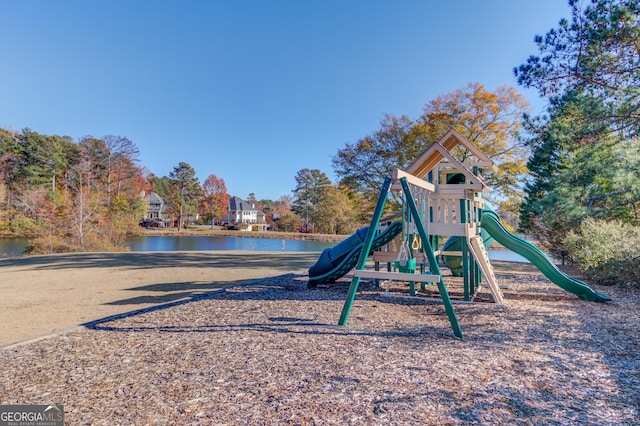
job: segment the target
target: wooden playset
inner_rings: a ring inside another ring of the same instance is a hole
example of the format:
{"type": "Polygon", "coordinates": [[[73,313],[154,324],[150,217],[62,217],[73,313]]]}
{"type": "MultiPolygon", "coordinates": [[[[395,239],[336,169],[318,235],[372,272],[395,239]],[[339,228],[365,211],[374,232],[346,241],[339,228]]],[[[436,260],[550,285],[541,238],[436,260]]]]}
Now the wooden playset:
{"type": "Polygon", "coordinates": [[[495,169],[495,163],[455,130],[450,130],[441,140],[434,143],[404,170],[396,169],[391,177],[386,178],[365,240],[339,322],[343,326],[346,322],[361,277],[387,281],[409,281],[409,294],[415,296],[415,283],[420,283],[423,289],[426,284],[437,284],[439,293],[456,336],[463,337],[436,257],[441,255],[460,256],[463,262],[464,300],[472,300],[480,287],[481,276],[487,281],[495,302],[503,303],[502,294],[497,284],[482,239],[479,234],[480,214],[484,202],[481,194],[489,190],[479,172],[484,169],[495,169]],[[366,241],[372,239],[380,224],[381,216],[390,191],[402,192],[403,206],[403,232],[394,240],[372,253],[376,270],[364,270],[370,248],[366,241]],[[444,251],[439,249],[441,236],[455,236],[464,239],[460,251],[444,251]],[[457,148],[465,151],[466,160],[462,163],[451,153],[457,148]],[[380,271],[380,265],[386,263],[387,271],[380,271]]]}
{"type": "Polygon", "coordinates": [[[355,268],[338,324],[346,324],[361,278],[375,279],[378,283],[386,282],[387,290],[391,282],[408,282],[408,297],[416,297],[416,282],[425,290],[427,285],[437,285],[439,295],[456,336],[463,337],[438,261],[439,256],[454,274],[463,278],[463,302],[473,302],[485,283],[495,303],[502,304],[504,300],[485,247],[494,239],[507,248],[523,256],[555,284],[587,301],[604,302],[611,300],[608,296],[597,292],[581,281],[565,274],[538,248],[506,230],[495,213],[484,205],[483,194],[490,191],[482,177],[483,170],[497,170],[494,162],[455,130],[450,130],[442,139],[434,143],[404,170],[396,169],[391,176],[385,178],[369,227],[361,230],[331,249],[325,249],[316,264],[309,269],[308,287],[312,288],[319,284],[332,283],[355,268]],[[381,224],[382,214],[391,191],[400,193],[402,202],[402,221],[381,224]],[[373,257],[374,269],[364,269],[370,253],[373,257]],[[441,245],[442,236],[449,238],[441,245]],[[386,271],[380,269],[386,263],[386,271]]]}

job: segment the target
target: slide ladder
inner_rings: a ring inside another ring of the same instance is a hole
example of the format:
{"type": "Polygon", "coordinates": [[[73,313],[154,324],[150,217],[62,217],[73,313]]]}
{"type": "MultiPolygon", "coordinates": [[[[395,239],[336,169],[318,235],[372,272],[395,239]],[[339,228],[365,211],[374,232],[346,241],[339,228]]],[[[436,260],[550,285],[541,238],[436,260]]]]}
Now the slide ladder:
{"type": "Polygon", "coordinates": [[[487,251],[482,238],[480,235],[474,235],[469,240],[469,247],[472,254],[483,274],[489,286],[492,295],[495,302],[499,304],[504,304],[503,295],[497,283],[493,268],[489,260],[487,251]]]}

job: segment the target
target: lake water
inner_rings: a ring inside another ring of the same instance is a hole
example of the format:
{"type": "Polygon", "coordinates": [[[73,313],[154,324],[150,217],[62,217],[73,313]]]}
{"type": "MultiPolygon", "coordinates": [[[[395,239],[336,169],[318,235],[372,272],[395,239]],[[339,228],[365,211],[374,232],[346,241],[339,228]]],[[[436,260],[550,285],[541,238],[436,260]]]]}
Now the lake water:
{"type": "Polygon", "coordinates": [[[334,246],[337,243],[329,243],[313,241],[289,240],[243,237],[207,236],[146,236],[142,237],[132,237],[127,240],[132,251],[151,251],[226,250],[271,251],[301,252],[314,251],[321,251],[325,248],[334,246]]]}
{"type": "Polygon", "coordinates": [[[0,257],[7,257],[18,256],[22,254],[25,250],[29,243],[29,239],[25,238],[0,238],[0,257]]]}
{"type": "MultiPolygon", "coordinates": [[[[143,237],[130,237],[128,241],[131,251],[137,252],[146,251],[181,251],[232,250],[265,251],[308,252],[321,252],[324,248],[331,247],[338,243],[331,243],[312,241],[272,239],[244,237],[203,236],[145,236],[143,237]]],[[[0,257],[9,257],[22,255],[30,240],[24,238],[0,238],[0,257]]],[[[490,260],[498,260],[528,263],[525,258],[511,251],[505,250],[488,250],[490,260]]]]}

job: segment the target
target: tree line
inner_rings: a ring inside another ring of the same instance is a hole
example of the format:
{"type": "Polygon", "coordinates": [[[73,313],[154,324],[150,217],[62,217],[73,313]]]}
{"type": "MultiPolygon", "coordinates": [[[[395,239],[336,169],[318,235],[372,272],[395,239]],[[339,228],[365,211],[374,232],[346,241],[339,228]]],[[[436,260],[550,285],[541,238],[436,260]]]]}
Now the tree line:
{"type": "Polygon", "coordinates": [[[526,142],[533,154],[528,161],[530,175],[525,188],[526,195],[520,210],[523,231],[537,237],[551,247],[561,247],[566,236],[586,219],[617,220],[636,226],[640,225],[640,143],[640,56],[638,48],[640,37],[639,17],[640,2],[636,0],[609,1],[597,0],[583,7],[581,2],[571,0],[569,4],[571,11],[571,20],[564,19],[544,36],[535,36],[538,52],[513,70],[520,85],[537,89],[550,103],[545,115],[533,117],[525,116],[524,121],[528,134],[526,142]]]}
{"type": "MultiPolygon", "coordinates": [[[[140,165],[139,150],[131,140],[123,136],[83,137],[77,142],[66,136],[44,135],[28,129],[18,132],[0,129],[0,232],[6,235],[39,236],[33,240],[33,252],[43,252],[98,249],[106,250],[120,247],[127,236],[138,231],[138,223],[148,209],[141,194],[155,192],[165,201],[169,215],[180,229],[188,218],[198,217],[201,223],[213,223],[223,217],[227,210],[229,196],[223,179],[211,173],[201,185],[194,170],[187,162],[180,162],[167,176],[155,176],[140,165]]],[[[520,127],[518,120],[527,107],[525,99],[512,88],[502,87],[492,93],[476,82],[452,93],[441,96],[426,105],[424,115],[416,121],[387,115],[381,122],[381,129],[338,151],[333,161],[339,181],[333,184],[324,171],[306,168],[300,169],[295,176],[296,187],[278,200],[257,199],[250,193],[247,200],[263,211],[272,229],[277,231],[342,234],[349,234],[368,223],[382,180],[397,167],[403,167],[452,126],[476,143],[501,165],[500,171],[489,176],[498,194],[495,198],[508,211],[523,196],[518,184],[526,170],[523,146],[517,138],[520,127]]],[[[469,153],[461,152],[461,160],[469,153]]]]}
{"type": "MultiPolygon", "coordinates": [[[[0,128],[0,235],[30,237],[32,242],[29,250],[34,253],[44,253],[95,250],[116,250],[122,248],[127,236],[138,233],[141,219],[146,216],[149,208],[143,195],[155,192],[164,200],[170,222],[180,229],[189,221],[207,224],[219,223],[227,213],[229,196],[224,179],[211,173],[201,184],[194,169],[187,162],[180,162],[167,176],[157,177],[140,164],[138,147],[127,137],[109,135],[99,138],[87,136],[76,141],[66,136],[40,134],[28,128],[18,132],[0,128]]],[[[362,216],[355,212],[360,204],[358,195],[331,183],[326,174],[317,170],[301,169],[296,176],[295,196],[284,195],[278,200],[257,200],[252,192],[246,199],[265,213],[268,222],[274,230],[294,232],[351,233],[362,223],[362,216]]]]}
{"type": "Polygon", "coordinates": [[[143,169],[138,165],[139,150],[132,141],[124,137],[110,135],[100,139],[88,135],[75,142],[69,137],[40,134],[29,129],[16,132],[0,128],[0,231],[4,234],[34,237],[34,252],[53,252],[98,249],[108,250],[121,245],[146,210],[140,192],[144,187],[143,169]]]}
{"type": "Polygon", "coordinates": [[[640,287],[640,149],[640,22],[640,0],[593,0],[589,3],[570,0],[571,18],[560,20],[557,27],[534,39],[538,52],[513,69],[518,83],[525,87],[537,89],[548,102],[546,113],[535,117],[525,115],[523,121],[527,134],[526,145],[533,151],[527,165],[531,173],[525,187],[525,197],[520,207],[521,230],[539,239],[548,250],[567,248],[571,257],[576,260],[586,276],[600,283],[640,287]]]}

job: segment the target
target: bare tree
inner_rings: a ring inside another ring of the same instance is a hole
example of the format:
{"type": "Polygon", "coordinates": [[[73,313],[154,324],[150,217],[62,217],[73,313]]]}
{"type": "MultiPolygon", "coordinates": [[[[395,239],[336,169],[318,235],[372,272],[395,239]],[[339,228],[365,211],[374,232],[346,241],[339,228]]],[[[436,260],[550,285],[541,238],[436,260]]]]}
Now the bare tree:
{"type": "Polygon", "coordinates": [[[108,135],[103,137],[106,150],[105,154],[106,186],[106,204],[111,206],[113,187],[115,183],[116,189],[116,195],[120,194],[123,182],[136,176],[138,171],[135,165],[139,160],[139,150],[131,140],[125,137],[119,136],[108,135]]]}
{"type": "Polygon", "coordinates": [[[96,181],[94,173],[95,165],[90,157],[84,152],[79,163],[69,170],[68,177],[68,189],[71,195],[72,207],[71,221],[80,247],[85,247],[85,239],[88,233],[95,231],[92,225],[93,220],[97,218],[100,209],[102,205],[101,192],[96,190],[96,181]]]}

